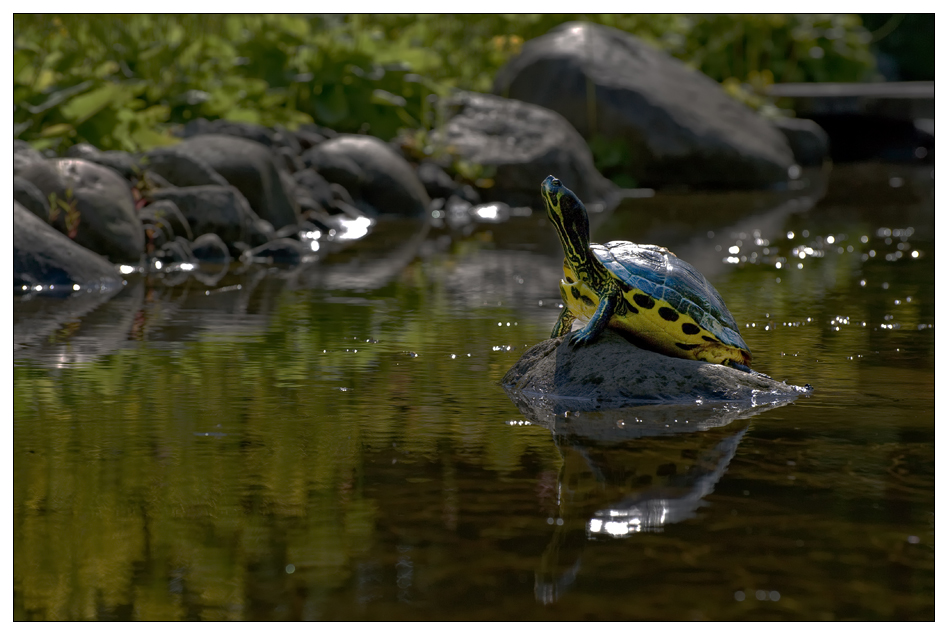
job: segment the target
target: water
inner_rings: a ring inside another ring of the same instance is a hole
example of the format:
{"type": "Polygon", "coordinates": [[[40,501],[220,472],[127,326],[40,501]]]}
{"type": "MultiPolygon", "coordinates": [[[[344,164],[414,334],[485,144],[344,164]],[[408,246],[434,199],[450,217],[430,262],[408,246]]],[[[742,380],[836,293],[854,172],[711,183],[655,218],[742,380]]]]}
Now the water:
{"type": "Polygon", "coordinates": [[[479,227],[463,238],[400,223],[308,270],[228,274],[210,288],[194,278],[174,284],[132,277],[123,294],[100,306],[16,300],[14,316],[14,617],[18,619],[469,620],[634,619],[934,619],[935,253],[931,171],[892,166],[837,167],[828,186],[780,194],[665,195],[626,203],[608,219],[594,219],[594,240],[627,239],[664,244],[704,272],[725,298],[762,373],[817,389],[788,406],[748,413],[710,405],[676,410],[644,409],[598,420],[590,413],[552,418],[556,433],[519,413],[498,382],[526,348],[547,337],[558,313],[559,246],[543,214],[479,227]]]}

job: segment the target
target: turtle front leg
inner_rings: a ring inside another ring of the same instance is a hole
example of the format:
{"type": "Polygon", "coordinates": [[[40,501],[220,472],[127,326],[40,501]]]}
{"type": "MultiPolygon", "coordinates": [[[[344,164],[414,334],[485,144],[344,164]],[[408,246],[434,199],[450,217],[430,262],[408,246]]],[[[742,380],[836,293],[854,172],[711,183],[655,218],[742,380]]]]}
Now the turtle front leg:
{"type": "Polygon", "coordinates": [[[621,297],[621,293],[617,289],[602,295],[600,302],[595,313],[586,326],[573,334],[570,339],[570,346],[581,346],[590,344],[596,340],[602,333],[615,313],[617,307],[621,297]]]}
{"type": "Polygon", "coordinates": [[[573,323],[575,320],[575,316],[570,311],[568,307],[564,302],[563,308],[554,326],[551,334],[551,338],[557,338],[569,333],[573,323]]]}

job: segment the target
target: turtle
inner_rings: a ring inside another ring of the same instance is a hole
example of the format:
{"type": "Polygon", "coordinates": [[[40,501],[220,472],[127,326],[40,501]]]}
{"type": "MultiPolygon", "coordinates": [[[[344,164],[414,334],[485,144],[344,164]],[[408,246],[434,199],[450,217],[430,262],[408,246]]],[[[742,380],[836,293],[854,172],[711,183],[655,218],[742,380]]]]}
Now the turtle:
{"type": "Polygon", "coordinates": [[[588,214],[582,201],[551,174],[541,183],[541,193],[549,216],[558,234],[565,256],[560,286],[563,308],[552,331],[551,338],[568,337],[568,345],[573,347],[587,345],[595,341],[608,326],[644,348],[674,357],[717,363],[750,372],[751,352],[741,336],[737,325],[719,293],[694,267],[663,247],[626,241],[614,241],[603,244],[590,243],[588,214]],[[570,333],[575,318],[584,319],[587,323],[583,328],[570,333]]]}

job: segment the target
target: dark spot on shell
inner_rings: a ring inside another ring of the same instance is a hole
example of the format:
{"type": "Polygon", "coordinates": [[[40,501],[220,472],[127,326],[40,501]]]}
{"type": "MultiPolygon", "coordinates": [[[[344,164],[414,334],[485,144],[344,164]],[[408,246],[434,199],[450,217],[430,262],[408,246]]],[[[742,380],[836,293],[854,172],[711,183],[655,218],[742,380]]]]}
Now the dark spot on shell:
{"type": "Polygon", "coordinates": [[[683,350],[692,350],[697,347],[701,345],[697,344],[690,344],[676,343],[677,347],[683,350]]]}
{"type": "Polygon", "coordinates": [[[575,281],[573,279],[568,276],[567,275],[565,279],[568,284],[573,284],[575,281]]]}
{"type": "MultiPolygon", "coordinates": [[[[699,333],[701,329],[696,325],[689,322],[684,322],[681,327],[683,332],[688,335],[695,335],[699,333]]],[[[704,338],[707,339],[707,337],[704,338]]]]}
{"type": "Polygon", "coordinates": [[[636,304],[646,309],[650,309],[654,307],[655,301],[650,297],[644,294],[636,294],[632,297],[636,304]]]}
{"type": "Polygon", "coordinates": [[[582,297],[581,295],[581,300],[588,306],[593,306],[596,304],[595,303],[592,299],[587,296],[583,295],[582,297]]]}
{"type": "Polygon", "coordinates": [[[669,307],[662,307],[657,311],[661,317],[667,321],[673,322],[679,320],[679,313],[669,307]]]}
{"type": "Polygon", "coordinates": [[[579,299],[580,297],[580,292],[576,287],[572,287],[571,286],[570,291],[572,295],[575,299],[579,299]]]}
{"type": "Polygon", "coordinates": [[[713,337],[708,336],[704,335],[706,336],[702,336],[702,337],[705,341],[719,343],[719,340],[713,337]]]}

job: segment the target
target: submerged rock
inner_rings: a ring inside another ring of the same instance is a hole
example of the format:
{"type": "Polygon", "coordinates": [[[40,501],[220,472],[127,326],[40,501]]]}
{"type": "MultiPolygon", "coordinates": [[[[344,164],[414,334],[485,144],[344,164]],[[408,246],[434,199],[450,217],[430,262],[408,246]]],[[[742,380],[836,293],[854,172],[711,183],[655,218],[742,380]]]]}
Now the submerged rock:
{"type": "Polygon", "coordinates": [[[629,174],[643,187],[682,185],[697,187],[756,187],[785,182],[794,157],[783,136],[773,125],[728,95],[717,82],[624,31],[590,23],[570,22],[524,44],[522,52],[497,73],[493,92],[549,108],[564,116],[586,140],[621,141],[629,152],[629,174]]]}
{"type": "Polygon", "coordinates": [[[753,405],[790,401],[811,390],[776,381],[764,375],[736,370],[722,365],[670,357],[638,348],[611,330],[607,330],[596,342],[588,346],[571,348],[560,338],[546,340],[529,349],[504,377],[502,383],[519,407],[539,412],[593,411],[603,409],[613,409],[645,404],[731,402],[753,405]]]}

